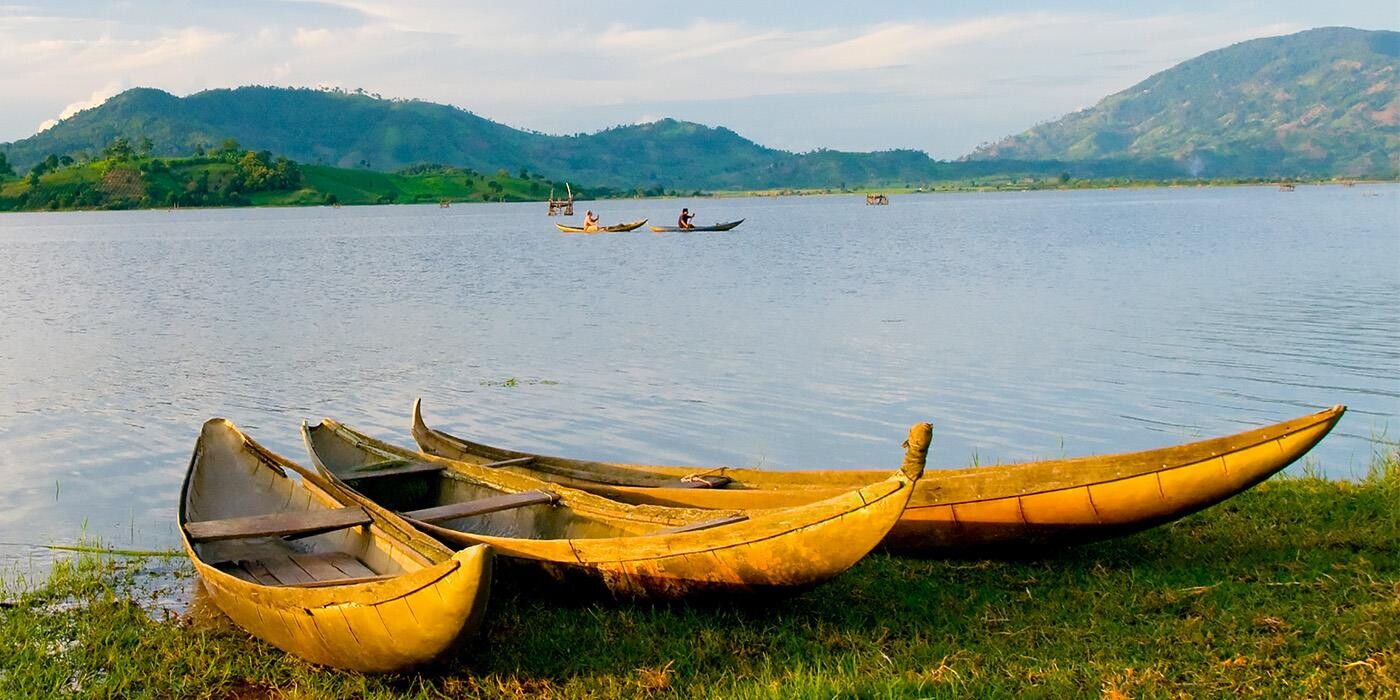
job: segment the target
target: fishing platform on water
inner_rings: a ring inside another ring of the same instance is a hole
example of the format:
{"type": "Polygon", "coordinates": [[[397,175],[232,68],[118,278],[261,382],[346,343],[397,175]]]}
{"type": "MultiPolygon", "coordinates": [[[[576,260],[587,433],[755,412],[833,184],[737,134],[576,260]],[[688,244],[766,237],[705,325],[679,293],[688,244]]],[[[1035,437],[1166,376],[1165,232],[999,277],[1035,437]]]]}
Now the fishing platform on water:
{"type": "Polygon", "coordinates": [[[567,199],[555,199],[554,189],[551,188],[548,206],[548,216],[554,216],[560,215],[569,216],[574,216],[573,203],[573,197],[571,189],[567,181],[566,184],[567,199]]]}

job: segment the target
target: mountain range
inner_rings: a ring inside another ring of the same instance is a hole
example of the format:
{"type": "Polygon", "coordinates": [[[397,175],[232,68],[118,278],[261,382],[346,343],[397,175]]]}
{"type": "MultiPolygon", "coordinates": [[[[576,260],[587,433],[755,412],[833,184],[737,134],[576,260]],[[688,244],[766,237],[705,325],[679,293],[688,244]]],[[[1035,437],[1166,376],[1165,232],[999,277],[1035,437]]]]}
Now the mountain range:
{"type": "Polygon", "coordinates": [[[436,163],[487,172],[527,170],[551,178],[614,188],[727,189],[857,186],[962,179],[1009,173],[1044,176],[1164,178],[1179,177],[1396,176],[1400,149],[1400,33],[1327,27],[1287,36],[1252,40],[1199,56],[1158,74],[1089,108],[980,148],[957,162],[936,161],[913,149],[855,153],[821,150],[800,154],[764,147],[728,129],[668,119],[572,136],[556,136],[515,129],[452,106],[413,100],[386,100],[360,92],[264,87],[207,90],[181,98],[153,88],[131,89],[28,138],[0,146],[18,170],[54,155],[94,154],[116,138],[149,139],[155,155],[185,155],[227,139],[307,163],[392,171],[415,164],[436,163]]]}

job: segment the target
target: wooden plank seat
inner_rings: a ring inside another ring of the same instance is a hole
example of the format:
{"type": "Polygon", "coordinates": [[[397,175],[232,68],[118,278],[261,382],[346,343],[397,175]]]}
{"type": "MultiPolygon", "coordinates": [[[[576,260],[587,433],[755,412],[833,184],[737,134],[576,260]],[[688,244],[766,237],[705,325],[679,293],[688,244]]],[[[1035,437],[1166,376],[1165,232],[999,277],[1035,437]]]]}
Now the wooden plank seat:
{"type": "Polygon", "coordinates": [[[354,584],[392,578],[394,574],[377,574],[357,558],[342,552],[325,553],[289,553],[283,556],[271,556],[253,560],[242,560],[234,562],[222,562],[219,566],[247,580],[264,585],[313,587],[354,584]]]}
{"type": "Polygon", "coordinates": [[[735,514],[713,519],[660,530],[649,534],[655,535],[674,534],[699,531],[721,526],[742,522],[748,520],[748,516],[741,514],[735,514]]]}
{"type": "Polygon", "coordinates": [[[405,460],[388,460],[361,466],[344,475],[344,481],[358,481],[367,479],[418,474],[439,473],[443,470],[442,466],[429,463],[405,460]]]}
{"type": "Polygon", "coordinates": [[[513,494],[506,494],[480,499],[417,510],[403,512],[402,516],[423,522],[434,523],[474,516],[539,504],[552,504],[559,500],[559,495],[541,490],[534,490],[513,494]]]}
{"type": "Polygon", "coordinates": [[[195,542],[208,542],[224,540],[280,536],[305,536],[371,524],[371,518],[360,506],[349,506],[335,509],[276,513],[199,521],[187,522],[184,527],[190,539],[195,542]]]}

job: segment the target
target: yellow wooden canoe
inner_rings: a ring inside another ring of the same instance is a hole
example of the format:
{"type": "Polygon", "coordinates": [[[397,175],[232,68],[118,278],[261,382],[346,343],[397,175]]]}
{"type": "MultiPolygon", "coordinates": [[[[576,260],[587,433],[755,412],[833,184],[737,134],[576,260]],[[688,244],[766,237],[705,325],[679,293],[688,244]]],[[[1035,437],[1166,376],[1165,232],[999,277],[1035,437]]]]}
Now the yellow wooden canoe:
{"type": "Polygon", "coordinates": [[[556,227],[562,232],[567,233],[599,233],[622,232],[632,231],[640,227],[646,223],[648,219],[643,219],[632,222],[599,227],[593,230],[589,230],[582,227],[556,223],[556,227]]]}
{"type": "Polygon", "coordinates": [[[400,513],[420,527],[451,544],[487,543],[528,573],[548,582],[568,584],[570,590],[603,589],[619,598],[673,599],[708,593],[771,592],[812,586],[843,572],[878,545],[899,519],[923,467],[932,431],[926,423],[912,428],[903,466],[891,476],[795,507],[745,512],[624,504],[490,465],[464,463],[399,448],[357,432],[329,419],[316,426],[303,425],[303,437],[319,472],[339,484],[400,513]]]}
{"type": "MultiPolygon", "coordinates": [[[[999,549],[1087,542],[1134,532],[1186,516],[1248,489],[1300,458],[1326,435],[1344,414],[1344,405],[1321,412],[1234,435],[1148,451],[1007,465],[931,471],[917,484],[906,511],[885,542],[887,547],[913,554],[987,554],[999,549]]],[[[880,472],[863,470],[774,472],[751,469],[660,466],[578,460],[508,450],[462,439],[428,427],[423,421],[420,402],[414,402],[413,434],[424,452],[476,463],[523,459],[506,468],[627,502],[730,509],[785,507],[810,501],[880,478],[880,472]]]]}
{"type": "Polygon", "coordinates": [[[263,448],[225,419],[212,419],[202,427],[182,489],[178,519],[183,545],[214,604],[240,626],[264,641],[314,663],[364,672],[400,671],[426,662],[445,652],[479,627],[488,600],[493,560],[489,546],[470,547],[455,554],[393,514],[375,506],[336,498],[336,488],[310,471],[263,448]]]}

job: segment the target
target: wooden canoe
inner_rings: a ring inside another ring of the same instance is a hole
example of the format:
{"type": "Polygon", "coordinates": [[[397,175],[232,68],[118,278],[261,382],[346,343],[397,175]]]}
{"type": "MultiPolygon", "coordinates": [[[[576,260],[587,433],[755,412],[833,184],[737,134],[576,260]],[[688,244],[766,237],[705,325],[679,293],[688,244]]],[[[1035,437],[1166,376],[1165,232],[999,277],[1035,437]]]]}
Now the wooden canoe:
{"type": "Polygon", "coordinates": [[[625,504],[494,466],[459,462],[396,447],[357,432],[329,419],[316,426],[303,426],[303,436],[313,461],[325,477],[399,512],[426,531],[453,545],[484,543],[538,581],[566,585],[571,590],[605,591],[617,598],[677,599],[695,595],[776,592],[813,586],[846,570],[879,544],[898,520],[921,473],[932,431],[926,423],[913,427],[902,468],[889,477],[792,508],[744,512],[625,504]]]}
{"type": "Polygon", "coordinates": [[[445,652],[478,628],[488,603],[493,557],[489,546],[472,547],[455,553],[378,506],[339,499],[335,487],[314,473],[263,448],[224,419],[206,421],[197,442],[181,492],[178,519],[183,545],[214,604],[243,629],[264,641],[316,664],[364,672],[394,672],[423,664],[445,652]]]}
{"type": "Polygon", "coordinates": [[[696,226],[688,228],[684,228],[677,226],[650,226],[651,232],[694,232],[717,231],[728,231],[743,223],[744,219],[723,223],[718,223],[707,226],[696,226]]]}
{"type": "Polygon", "coordinates": [[[623,232],[632,231],[639,228],[647,222],[647,218],[633,222],[600,227],[594,230],[588,230],[582,227],[568,225],[556,223],[556,227],[562,232],[567,233],[594,233],[623,232]]]}
{"type": "MultiPolygon", "coordinates": [[[[1135,532],[1180,518],[1238,494],[1290,465],[1318,443],[1340,419],[1346,407],[1338,406],[1314,414],[1233,435],[1149,451],[1007,465],[930,471],[916,486],[907,510],[884,544],[893,550],[922,555],[981,555],[1003,550],[1094,541],[1135,532]]],[[[462,439],[428,427],[423,421],[420,402],[414,402],[413,435],[425,452],[463,461],[486,462],[531,458],[529,463],[508,468],[627,502],[715,508],[773,508],[800,504],[879,479],[879,472],[863,470],[774,472],[740,468],[675,467],[576,460],[504,449],[462,439]]]]}

